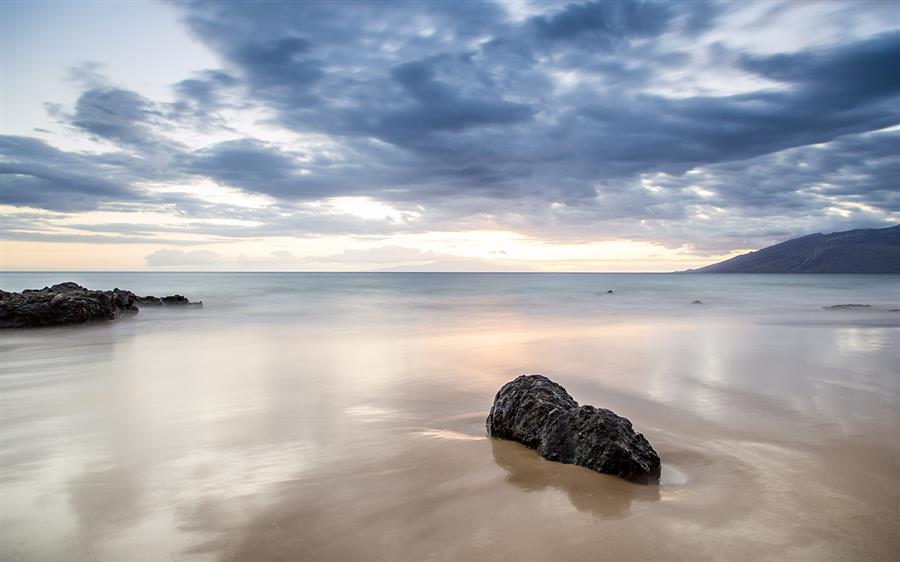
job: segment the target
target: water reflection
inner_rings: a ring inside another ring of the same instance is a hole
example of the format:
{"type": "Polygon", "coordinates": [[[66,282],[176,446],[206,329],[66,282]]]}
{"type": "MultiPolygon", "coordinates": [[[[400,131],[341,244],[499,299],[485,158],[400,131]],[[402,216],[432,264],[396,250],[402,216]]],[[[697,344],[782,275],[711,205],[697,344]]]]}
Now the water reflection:
{"type": "MultiPolygon", "coordinates": [[[[664,549],[675,557],[714,559],[753,529],[746,552],[774,559],[796,559],[787,548],[822,545],[817,554],[842,544],[829,530],[842,529],[866,553],[890,551],[900,495],[894,474],[900,453],[893,435],[900,422],[900,328],[855,325],[857,315],[841,315],[822,325],[808,320],[824,313],[817,302],[808,316],[728,314],[726,305],[697,313],[686,303],[677,317],[665,311],[667,299],[684,303],[684,295],[667,293],[667,278],[620,278],[614,295],[593,295],[613,284],[584,277],[424,277],[347,278],[263,276],[248,288],[249,277],[169,290],[203,297],[208,306],[196,313],[168,315],[159,310],[105,326],[0,334],[4,559],[118,561],[178,558],[231,560],[362,559],[457,559],[595,557],[600,548],[611,557],[639,557],[641,544],[648,558],[664,549]],[[627,417],[682,474],[663,475],[670,486],[648,487],[545,460],[521,445],[484,438],[484,417],[499,386],[522,372],[543,373],[563,384],[579,402],[607,407],[627,417]],[[703,527],[703,544],[689,540],[703,527]],[[827,454],[816,448],[834,442],[827,454]]],[[[679,276],[674,291],[699,293],[679,276]]]]}
{"type": "Polygon", "coordinates": [[[886,344],[885,330],[871,327],[847,326],[845,327],[839,327],[835,329],[835,337],[837,350],[842,353],[871,353],[884,349],[886,344]]]}
{"type": "Polygon", "coordinates": [[[628,515],[633,501],[660,501],[659,486],[633,484],[616,477],[597,473],[580,467],[548,461],[542,458],[535,452],[516,442],[491,438],[492,454],[496,463],[507,471],[506,481],[527,492],[534,492],[549,489],[556,489],[566,494],[567,498],[578,511],[587,512],[599,518],[621,518],[628,515]]]}

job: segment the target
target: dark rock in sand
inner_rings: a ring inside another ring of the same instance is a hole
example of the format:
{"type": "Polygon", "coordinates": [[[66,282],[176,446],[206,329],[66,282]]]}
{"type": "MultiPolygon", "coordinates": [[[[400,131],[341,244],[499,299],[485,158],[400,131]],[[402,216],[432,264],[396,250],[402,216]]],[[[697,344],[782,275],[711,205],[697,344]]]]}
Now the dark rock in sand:
{"type": "Polygon", "coordinates": [[[136,313],[138,308],[148,302],[158,301],[162,304],[203,304],[201,303],[189,303],[185,297],[177,295],[160,299],[153,297],[138,297],[133,292],[117,289],[110,291],[89,290],[72,282],[66,282],[36,290],[25,290],[20,293],[0,291],[0,328],[40,327],[82,323],[94,321],[116,319],[123,313],[136,313]]]}
{"type": "Polygon", "coordinates": [[[493,437],[514,440],[534,449],[544,458],[568,464],[576,464],[603,473],[615,475],[637,483],[658,483],[661,467],[660,458],[644,436],[634,431],[629,420],[608,410],[587,405],[581,406],[558,384],[541,375],[523,375],[504,385],[497,394],[486,422],[488,434],[493,437]]]}
{"type": "Polygon", "coordinates": [[[694,300],[691,304],[698,305],[700,305],[705,304],[700,300],[694,300]]]}
{"type": "Polygon", "coordinates": [[[849,310],[858,309],[871,308],[871,305],[865,304],[837,304],[839,305],[834,305],[822,307],[826,310],[849,310]]]}

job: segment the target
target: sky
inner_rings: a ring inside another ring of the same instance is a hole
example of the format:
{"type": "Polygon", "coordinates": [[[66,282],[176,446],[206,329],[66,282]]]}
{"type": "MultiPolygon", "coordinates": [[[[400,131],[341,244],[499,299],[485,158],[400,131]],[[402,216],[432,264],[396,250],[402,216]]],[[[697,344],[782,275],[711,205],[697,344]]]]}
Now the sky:
{"type": "Polygon", "coordinates": [[[900,10],[896,1],[721,1],[489,2],[473,1],[343,2],[149,2],[4,0],[0,5],[0,266],[3,270],[452,271],[670,271],[697,267],[807,233],[890,226],[900,222],[900,10]]]}

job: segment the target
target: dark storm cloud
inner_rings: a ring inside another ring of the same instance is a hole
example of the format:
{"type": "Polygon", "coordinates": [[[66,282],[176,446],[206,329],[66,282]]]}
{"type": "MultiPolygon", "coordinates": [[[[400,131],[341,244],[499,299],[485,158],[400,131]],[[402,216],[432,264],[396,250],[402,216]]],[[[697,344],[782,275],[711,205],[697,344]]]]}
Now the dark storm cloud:
{"type": "Polygon", "coordinates": [[[744,56],[742,62],[744,67],[765,77],[792,85],[801,92],[803,96],[837,108],[854,107],[862,103],[888,98],[900,94],[900,72],[897,67],[900,56],[900,31],[878,35],[870,39],[839,48],[824,49],[820,51],[785,54],[770,56],[744,56]]]}
{"type": "MultiPolygon", "coordinates": [[[[447,27],[448,32],[419,36],[397,22],[397,11],[408,10],[412,21],[423,7],[389,3],[381,12],[368,12],[370,4],[303,4],[277,7],[277,14],[254,15],[242,4],[191,3],[187,18],[201,36],[224,53],[260,98],[275,102],[285,127],[351,137],[373,137],[416,155],[414,183],[394,186],[423,200],[445,197],[449,189],[491,193],[499,199],[545,194],[547,200],[591,198],[597,182],[655,172],[681,173],[697,166],[744,159],[894,125],[900,118],[899,106],[881,103],[896,96],[896,73],[889,68],[897,53],[899,34],[889,34],[853,44],[783,56],[741,58],[742,69],[786,84],[781,90],[762,90],[740,95],[673,98],[621,89],[609,90],[611,84],[633,85],[653,78],[639,69],[688,61],[688,56],[643,43],[667,32],[703,29],[719,13],[713,8],[705,21],[696,6],[663,2],[618,2],[573,3],[516,24],[492,11],[480,43],[461,41],[457,32],[463,25],[463,12],[420,14],[447,27]],[[605,85],[560,93],[546,77],[555,70],[577,71],[605,85]],[[326,15],[348,25],[326,36],[318,26],[326,15]],[[596,47],[615,48],[615,54],[599,54],[596,47]],[[540,61],[549,57],[562,62],[562,67],[540,61]]],[[[378,157],[362,153],[363,164],[378,157]]],[[[308,189],[298,180],[294,190],[308,189]]],[[[372,188],[375,194],[384,187],[376,183],[372,188]]]]}
{"type": "Polygon", "coordinates": [[[811,198],[821,198],[820,204],[830,204],[827,198],[832,197],[848,203],[869,204],[888,212],[900,212],[900,131],[893,131],[845,137],[821,147],[803,147],[739,163],[731,163],[710,167],[706,172],[714,178],[693,178],[692,183],[699,183],[722,194],[722,204],[744,208],[760,207],[771,212],[775,207],[809,209],[811,198]],[[745,189],[749,183],[755,189],[745,189]]]}
{"type": "Polygon", "coordinates": [[[252,191],[275,195],[296,190],[302,185],[299,165],[294,155],[284,153],[277,149],[249,139],[222,142],[192,153],[179,155],[178,160],[182,169],[188,173],[212,178],[220,183],[252,191]]]}
{"type": "Polygon", "coordinates": [[[71,124],[97,137],[118,143],[130,145],[141,145],[147,142],[147,137],[151,136],[149,128],[161,116],[154,110],[153,103],[133,91],[102,87],[89,90],[82,94],[77,101],[74,113],[71,117],[71,124]]]}
{"type": "Polygon", "coordinates": [[[459,131],[474,127],[496,125],[509,125],[530,119],[535,111],[525,104],[509,102],[499,99],[468,97],[462,95],[451,85],[436,79],[435,65],[439,64],[437,60],[408,62],[391,69],[391,78],[402,86],[404,91],[411,99],[411,104],[402,109],[384,114],[372,127],[372,132],[380,137],[392,140],[399,144],[412,144],[433,132],[444,131],[459,131]]]}
{"type": "Polygon", "coordinates": [[[228,74],[219,70],[206,70],[195,77],[178,82],[175,86],[176,93],[184,100],[188,100],[200,108],[207,110],[215,109],[220,105],[222,91],[237,85],[237,80],[228,74]]]}
{"type": "Polygon", "coordinates": [[[375,170],[355,167],[350,163],[322,158],[308,158],[302,153],[287,151],[257,140],[244,138],[210,145],[198,151],[179,153],[173,160],[172,164],[177,170],[196,177],[207,177],[221,185],[238,188],[250,192],[265,194],[285,201],[318,199],[378,190],[390,181],[386,177],[380,177],[375,170]],[[361,174],[367,174],[364,180],[361,174]]]}
{"type": "Polygon", "coordinates": [[[60,211],[94,210],[101,201],[140,201],[144,196],[139,190],[129,189],[126,177],[122,170],[74,153],[64,152],[36,139],[16,136],[0,136],[0,203],[60,211]]]}
{"type": "MultiPolygon", "coordinates": [[[[3,167],[13,187],[4,186],[3,201],[54,209],[87,209],[117,201],[169,206],[194,217],[236,212],[263,226],[232,231],[234,236],[352,232],[387,233],[409,229],[506,228],[551,239],[585,240],[619,236],[684,243],[713,232],[720,241],[735,230],[774,233],[770,217],[787,218],[798,227],[885,220],[898,209],[896,178],[900,161],[896,133],[876,131],[900,124],[900,18],[881,26],[891,31],[855,39],[838,39],[786,53],[764,55],[729,47],[720,37],[750,29],[759,34],[798,4],[784,3],[736,26],[716,28],[741,5],[714,2],[614,1],[531,5],[538,13],[515,18],[503,4],[491,2],[217,2],[197,0],[178,4],[191,31],[220,57],[224,68],[199,73],[174,85],[175,102],[160,102],[109,84],[88,68],[84,91],[71,112],[56,110],[62,121],[120,150],[104,154],[13,155],[3,167]],[[327,148],[240,138],[192,149],[177,141],[170,128],[232,132],[219,110],[257,107],[271,116],[273,125],[303,138],[327,139],[327,148]],[[134,187],[140,181],[189,182],[198,178],[276,199],[271,208],[249,211],[169,196],[149,195],[134,187]],[[368,196],[421,214],[420,224],[373,224],[316,214],[301,203],[345,195],[368,196]],[[672,92],[669,88],[708,70],[705,64],[748,81],[740,93],[672,92]]],[[[883,7],[847,3],[816,13],[814,4],[800,6],[808,17],[848,22],[869,9],[885,20],[883,7]]]]}
{"type": "Polygon", "coordinates": [[[268,98],[295,106],[315,102],[305,95],[323,75],[322,62],[307,56],[312,45],[304,39],[297,37],[287,37],[270,41],[256,42],[239,46],[229,53],[230,57],[245,70],[249,85],[256,91],[265,92],[268,98]]]}
{"type": "Polygon", "coordinates": [[[585,36],[602,44],[608,41],[630,36],[655,36],[662,32],[674,16],[674,11],[670,4],[659,2],[641,2],[613,0],[570,4],[550,16],[537,16],[532,21],[540,36],[555,40],[569,40],[585,36]]]}

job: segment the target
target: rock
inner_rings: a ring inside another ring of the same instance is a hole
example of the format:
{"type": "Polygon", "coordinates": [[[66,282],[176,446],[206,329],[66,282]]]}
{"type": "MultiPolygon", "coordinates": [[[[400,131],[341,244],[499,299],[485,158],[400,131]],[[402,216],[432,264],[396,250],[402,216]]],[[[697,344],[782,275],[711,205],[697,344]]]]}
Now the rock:
{"type": "Polygon", "coordinates": [[[616,475],[630,481],[647,484],[658,482],[661,468],[660,458],[644,436],[634,431],[629,420],[608,410],[587,405],[581,406],[560,385],[541,375],[522,375],[504,385],[498,392],[486,421],[487,433],[493,437],[514,440],[534,449],[544,458],[568,464],[576,464],[603,473],[616,475]]]}
{"type": "MultiPolygon", "coordinates": [[[[62,292],[64,293],[76,291],[83,291],[87,289],[73,282],[65,282],[63,283],[57,284],[50,287],[50,290],[56,292],[62,292]]],[[[46,288],[40,291],[45,291],[48,289],[46,288]]],[[[37,289],[32,291],[38,291],[37,289]]]]}
{"type": "Polygon", "coordinates": [[[698,305],[700,305],[705,304],[700,300],[694,300],[691,304],[698,305]]]}
{"type": "Polygon", "coordinates": [[[613,291],[614,290],[609,290],[608,289],[607,294],[614,294],[613,291]]]}
{"type": "Polygon", "coordinates": [[[160,298],[150,295],[152,296],[139,297],[138,304],[141,306],[161,306],[164,304],[160,298]]]}
{"type": "Polygon", "coordinates": [[[822,309],[829,310],[849,310],[867,308],[871,308],[871,305],[865,304],[839,304],[837,305],[826,306],[822,309]]]}
{"type": "Polygon", "coordinates": [[[181,295],[173,295],[160,298],[155,296],[149,295],[151,296],[139,297],[137,303],[141,306],[202,306],[202,301],[195,302],[191,302],[185,297],[181,295]]]}
{"type": "MultiPolygon", "coordinates": [[[[159,300],[154,297],[138,297],[133,292],[117,289],[110,291],[98,291],[86,289],[73,282],[67,282],[40,289],[25,290],[20,293],[0,291],[0,328],[40,327],[82,323],[101,320],[112,320],[118,318],[121,313],[136,313],[139,306],[148,298],[159,300]]],[[[162,298],[160,302],[164,302],[169,298],[171,304],[203,304],[201,303],[189,303],[185,297],[178,295],[162,298]]]]}
{"type": "Polygon", "coordinates": [[[890,309],[890,312],[900,312],[900,309],[890,309]]]}

